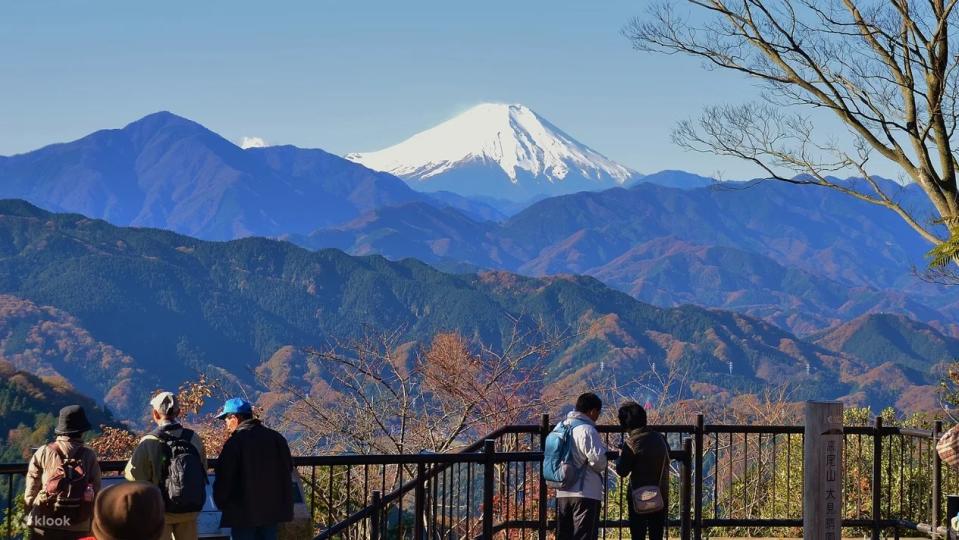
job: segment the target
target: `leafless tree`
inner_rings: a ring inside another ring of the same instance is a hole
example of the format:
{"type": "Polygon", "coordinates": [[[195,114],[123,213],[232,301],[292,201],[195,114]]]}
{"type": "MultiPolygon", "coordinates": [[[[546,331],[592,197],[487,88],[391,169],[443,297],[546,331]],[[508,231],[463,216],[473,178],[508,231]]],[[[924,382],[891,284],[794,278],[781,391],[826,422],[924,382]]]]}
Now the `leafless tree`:
{"type": "Polygon", "coordinates": [[[498,348],[466,339],[456,332],[436,334],[429,343],[421,346],[403,341],[401,330],[389,332],[368,332],[361,338],[334,341],[327,349],[308,349],[309,361],[328,383],[330,390],[325,396],[312,395],[301,388],[286,383],[281,390],[291,397],[284,417],[307,451],[343,451],[357,453],[406,453],[423,451],[442,452],[452,450],[502,425],[528,420],[550,406],[544,392],[545,362],[561,337],[547,333],[540,327],[530,329],[515,321],[511,331],[498,348]]]}
{"type": "Polygon", "coordinates": [[[697,121],[683,121],[674,132],[674,141],[692,150],[740,158],[758,165],[770,179],[791,183],[824,186],[893,211],[931,245],[931,268],[944,268],[959,255],[959,200],[957,186],[957,159],[952,140],[959,118],[959,75],[954,32],[957,0],[661,0],[651,6],[647,16],[634,19],[623,30],[637,50],[699,57],[707,67],[738,73],[759,82],[765,91],[759,103],[708,107],[697,121]],[[936,212],[924,217],[904,202],[899,185],[875,177],[875,155],[894,163],[904,179],[918,184],[936,212]],[[836,138],[810,113],[816,110],[830,112],[852,137],[836,138]],[[840,181],[831,176],[847,170],[864,179],[860,182],[840,181]]]}

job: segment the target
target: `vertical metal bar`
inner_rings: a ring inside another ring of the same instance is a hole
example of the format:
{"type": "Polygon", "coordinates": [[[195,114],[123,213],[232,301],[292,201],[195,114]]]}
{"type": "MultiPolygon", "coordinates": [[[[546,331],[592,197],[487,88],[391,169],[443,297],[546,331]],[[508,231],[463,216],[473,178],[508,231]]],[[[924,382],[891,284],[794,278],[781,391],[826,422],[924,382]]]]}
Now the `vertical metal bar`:
{"type": "Polygon", "coordinates": [[[335,466],[328,466],[328,487],[326,495],[327,513],[327,520],[326,527],[328,528],[334,524],[333,513],[333,481],[335,466]]]}
{"type": "MultiPolygon", "coordinates": [[[[463,465],[461,462],[456,470],[456,530],[459,530],[460,524],[462,521],[460,514],[461,509],[464,508],[463,503],[463,465]]],[[[469,506],[466,507],[466,519],[469,520],[469,506]]],[[[469,464],[467,463],[465,468],[469,469],[469,464]]],[[[469,490],[468,484],[465,489],[469,490]]]]}
{"type": "Polygon", "coordinates": [[[734,466],[733,459],[736,453],[733,451],[734,445],[734,436],[731,431],[729,434],[729,445],[727,455],[729,457],[728,472],[729,473],[727,499],[728,503],[726,515],[727,518],[734,518],[732,509],[733,507],[733,478],[734,474],[733,467],[734,466]]]}
{"type": "MultiPolygon", "coordinates": [[[[603,540],[606,539],[609,514],[608,515],[609,503],[608,490],[606,488],[609,484],[609,468],[607,467],[601,476],[603,488],[602,491],[603,496],[602,503],[602,519],[600,520],[602,525],[602,536],[603,540]]],[[[606,432],[603,443],[606,448],[610,448],[609,439],[609,434],[606,432]]],[[[584,466],[588,466],[585,463],[584,466]]]]}
{"type": "Polygon", "coordinates": [[[397,520],[398,538],[404,538],[403,500],[405,493],[401,490],[404,483],[403,478],[403,474],[406,467],[402,464],[398,464],[397,467],[398,470],[396,488],[399,492],[397,499],[398,505],[397,520]]]}
{"type": "Polygon", "coordinates": [[[527,514],[529,501],[528,484],[529,475],[528,470],[528,462],[524,461],[522,463],[522,482],[521,486],[522,500],[522,515],[520,518],[523,522],[521,529],[520,538],[525,540],[526,536],[526,521],[529,519],[527,514]]]}
{"type": "Polygon", "coordinates": [[[694,466],[694,488],[695,492],[694,497],[694,540],[702,540],[703,506],[703,472],[704,444],[704,430],[705,422],[703,414],[698,414],[695,429],[695,444],[696,452],[694,466]]]}
{"type": "Polygon", "coordinates": [[[877,416],[874,424],[873,457],[872,486],[872,540],[880,540],[881,529],[880,526],[881,502],[881,477],[882,449],[881,434],[883,421],[881,416],[877,416]]]}
{"type": "Polygon", "coordinates": [[[352,465],[347,465],[346,470],[346,487],[345,516],[350,516],[351,514],[352,482],[352,465]]]}
{"type": "Polygon", "coordinates": [[[778,477],[777,473],[778,463],[778,434],[772,434],[772,460],[771,464],[772,468],[772,497],[771,497],[773,509],[777,508],[777,487],[778,477]]]}
{"type": "Polygon", "coordinates": [[[849,435],[845,433],[842,436],[842,445],[844,449],[842,453],[842,461],[841,466],[842,476],[839,481],[842,490],[844,495],[840,503],[840,518],[844,517],[848,515],[847,512],[851,498],[849,488],[846,484],[846,479],[849,475],[848,460],[848,449],[851,446],[847,443],[849,435]]]}
{"type": "MultiPolygon", "coordinates": [[[[860,456],[856,466],[856,470],[859,476],[862,477],[862,464],[866,462],[862,457],[862,432],[858,435],[856,435],[856,445],[858,449],[857,455],[860,456]]],[[[856,489],[856,500],[857,518],[862,512],[862,489],[856,489]]]]}
{"type": "Polygon", "coordinates": [[[791,472],[792,468],[791,451],[792,447],[791,438],[791,434],[788,432],[786,436],[787,440],[787,466],[786,470],[787,476],[787,480],[786,484],[787,488],[787,516],[791,518],[792,516],[791,509],[792,495],[793,491],[791,483],[791,472]]]}
{"type": "Polygon", "coordinates": [[[683,443],[683,450],[685,455],[681,463],[680,479],[681,483],[681,506],[680,510],[681,526],[681,540],[690,540],[691,532],[691,496],[692,492],[691,485],[691,472],[690,467],[692,459],[692,439],[686,438],[683,443]]]}
{"type": "Polygon", "coordinates": [[[437,538],[440,533],[437,528],[438,492],[439,476],[438,474],[431,479],[431,491],[432,491],[430,504],[431,508],[431,514],[430,519],[431,525],[428,532],[431,538],[437,538]]]}
{"type": "Polygon", "coordinates": [[[8,480],[7,485],[7,507],[5,515],[7,538],[12,540],[13,536],[12,534],[13,514],[14,503],[13,494],[13,488],[14,478],[12,473],[6,476],[8,480]]]}
{"type": "MultiPolygon", "coordinates": [[[[364,482],[363,495],[361,501],[365,502],[369,493],[369,464],[364,464],[364,482]]],[[[364,533],[369,534],[369,532],[366,528],[366,522],[364,519],[364,533]]]]}
{"type": "MultiPolygon", "coordinates": [[[[499,499],[505,508],[503,508],[504,518],[503,522],[508,524],[510,521],[510,514],[511,500],[512,496],[515,496],[515,491],[510,489],[511,475],[511,462],[506,462],[504,466],[505,487],[501,481],[501,495],[499,499]]],[[[509,527],[507,524],[506,533],[506,537],[509,538],[509,527]]],[[[511,449],[507,451],[515,451],[515,449],[511,449]]]]}
{"type": "Polygon", "coordinates": [[[445,495],[444,494],[445,507],[447,507],[449,528],[452,530],[455,524],[455,521],[453,513],[454,506],[453,505],[453,497],[456,489],[455,486],[455,478],[449,471],[445,471],[444,473],[449,481],[444,491],[445,495]]]}
{"type": "MultiPolygon", "coordinates": [[[[756,435],[758,440],[757,447],[757,451],[758,471],[756,476],[757,494],[763,485],[763,471],[762,467],[763,463],[762,450],[763,450],[762,441],[763,434],[760,433],[756,435]]],[[[764,503],[768,504],[768,498],[760,496],[760,500],[757,503],[759,518],[764,516],[763,508],[765,507],[764,503]]]]}
{"type": "Polygon", "coordinates": [[[932,443],[929,445],[932,449],[933,461],[933,483],[932,506],[932,518],[931,522],[934,532],[938,533],[938,527],[940,523],[941,515],[942,489],[942,463],[935,446],[938,441],[944,423],[940,420],[934,423],[932,443]]]}
{"type": "MultiPolygon", "coordinates": [[[[546,540],[547,536],[547,519],[548,515],[547,486],[544,478],[542,474],[542,466],[540,466],[538,477],[539,501],[538,513],[539,527],[539,540],[546,540]]],[[[550,418],[548,414],[543,414],[541,419],[540,430],[540,450],[545,451],[546,438],[550,430],[550,418]]]]}
{"type": "Polygon", "coordinates": [[[905,437],[901,435],[899,437],[900,456],[899,465],[899,488],[900,486],[899,495],[899,508],[898,517],[902,518],[903,510],[903,506],[905,495],[904,496],[905,468],[905,437]]]}
{"type": "MultiPolygon", "coordinates": [[[[615,491],[619,492],[619,515],[615,517],[618,521],[622,521],[624,519],[629,519],[629,506],[626,506],[633,501],[626,502],[626,494],[629,490],[628,481],[624,478],[620,478],[618,484],[617,483],[618,489],[615,491]],[[625,512],[625,518],[623,515],[625,512]]],[[[626,445],[626,434],[622,433],[619,437],[619,442],[620,448],[626,445]]],[[[627,527],[619,527],[619,540],[623,540],[623,530],[627,527]]],[[[666,440],[666,445],[669,446],[669,439],[666,440]]]]}
{"type": "Polygon", "coordinates": [[[494,476],[495,472],[493,459],[494,455],[495,441],[491,439],[485,439],[483,449],[484,459],[483,463],[484,467],[483,492],[483,514],[482,523],[484,540],[491,540],[493,536],[493,521],[494,483],[494,476]]]}
{"type": "Polygon", "coordinates": [[[743,487],[742,491],[743,499],[742,510],[743,508],[742,516],[748,520],[751,516],[751,512],[746,511],[752,508],[751,507],[748,495],[748,470],[749,446],[748,433],[743,432],[743,463],[742,478],[741,478],[743,487]]]}
{"type": "Polygon", "coordinates": [[[380,540],[380,526],[382,506],[382,492],[378,490],[374,490],[372,493],[372,511],[370,519],[370,540],[380,540]]]}
{"type": "Polygon", "coordinates": [[[316,473],[316,465],[311,466],[311,483],[310,481],[311,493],[310,510],[311,524],[316,523],[315,511],[317,494],[316,473]]]}
{"type": "Polygon", "coordinates": [[[886,472],[887,482],[884,484],[887,486],[886,495],[886,507],[888,515],[891,519],[893,512],[893,496],[894,488],[893,473],[892,469],[894,456],[894,449],[893,438],[890,434],[890,443],[885,445],[887,457],[886,466],[886,472]]]}
{"type": "Polygon", "coordinates": [[[460,487],[459,482],[459,478],[450,474],[449,491],[450,520],[451,526],[451,530],[455,530],[456,524],[458,523],[459,503],[458,501],[459,497],[459,491],[460,487]]]}
{"type": "Polygon", "coordinates": [[[437,477],[440,489],[439,503],[440,521],[440,530],[445,531],[450,530],[452,526],[452,521],[448,512],[449,507],[448,498],[450,491],[447,480],[448,480],[448,475],[445,469],[442,472],[442,477],[437,477]]]}
{"type": "Polygon", "coordinates": [[[426,468],[425,463],[421,462],[417,464],[414,510],[415,519],[414,528],[414,540],[423,540],[425,533],[425,486],[426,468]]]}
{"type": "Polygon", "coordinates": [[[466,503],[467,512],[466,529],[466,538],[470,537],[472,510],[471,501],[472,503],[473,477],[473,464],[471,463],[467,465],[467,480],[466,503]]]}
{"type": "Polygon", "coordinates": [[[719,434],[717,431],[714,435],[714,457],[713,502],[713,519],[718,519],[719,517],[718,511],[719,505],[719,485],[721,473],[720,463],[719,434]]]}

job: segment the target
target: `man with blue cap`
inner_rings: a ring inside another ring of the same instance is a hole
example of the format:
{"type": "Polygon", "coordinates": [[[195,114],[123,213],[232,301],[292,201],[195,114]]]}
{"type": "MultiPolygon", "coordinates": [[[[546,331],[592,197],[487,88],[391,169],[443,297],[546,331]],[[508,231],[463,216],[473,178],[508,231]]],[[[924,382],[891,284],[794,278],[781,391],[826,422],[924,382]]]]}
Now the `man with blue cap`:
{"type": "Polygon", "coordinates": [[[224,420],[230,435],[223,447],[217,462],[213,493],[214,501],[222,513],[221,527],[231,527],[231,539],[236,540],[277,540],[279,523],[293,521],[293,500],[292,459],[287,440],[279,433],[266,427],[253,416],[253,406],[243,398],[234,398],[226,401],[222,410],[217,417],[224,420]]]}

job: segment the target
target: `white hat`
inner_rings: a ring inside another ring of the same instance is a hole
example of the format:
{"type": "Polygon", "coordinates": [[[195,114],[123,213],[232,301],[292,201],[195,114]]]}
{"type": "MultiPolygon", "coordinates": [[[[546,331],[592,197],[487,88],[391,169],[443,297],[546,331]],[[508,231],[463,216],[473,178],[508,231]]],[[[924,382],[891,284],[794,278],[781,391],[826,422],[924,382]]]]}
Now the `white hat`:
{"type": "Polygon", "coordinates": [[[157,394],[150,402],[150,404],[155,411],[165,416],[170,415],[171,411],[175,413],[179,413],[179,407],[177,398],[172,392],[164,391],[157,394]]]}

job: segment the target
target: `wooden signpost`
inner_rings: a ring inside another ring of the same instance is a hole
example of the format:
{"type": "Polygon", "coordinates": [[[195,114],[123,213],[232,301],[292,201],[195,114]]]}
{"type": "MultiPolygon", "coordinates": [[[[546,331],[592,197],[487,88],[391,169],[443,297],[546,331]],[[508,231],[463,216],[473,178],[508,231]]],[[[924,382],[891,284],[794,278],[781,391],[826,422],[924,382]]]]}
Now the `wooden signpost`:
{"type": "Polygon", "coordinates": [[[843,406],[841,402],[829,401],[808,401],[805,407],[803,515],[803,540],[837,540],[841,538],[842,500],[843,406]]]}

